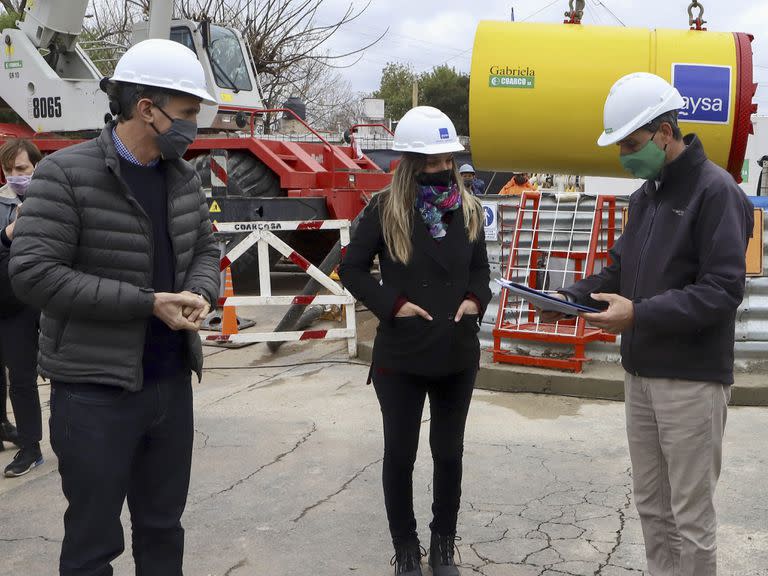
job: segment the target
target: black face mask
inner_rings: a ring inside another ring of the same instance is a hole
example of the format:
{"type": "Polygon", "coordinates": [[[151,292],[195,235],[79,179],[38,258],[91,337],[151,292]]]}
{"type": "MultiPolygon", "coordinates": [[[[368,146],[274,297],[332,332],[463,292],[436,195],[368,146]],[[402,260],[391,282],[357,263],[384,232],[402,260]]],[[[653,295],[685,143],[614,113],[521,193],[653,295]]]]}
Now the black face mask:
{"type": "Polygon", "coordinates": [[[416,175],[416,180],[419,185],[424,186],[432,186],[449,187],[453,182],[454,174],[453,170],[438,171],[440,172],[428,173],[422,172],[416,175]]]}
{"type": "Polygon", "coordinates": [[[171,126],[166,132],[160,133],[154,125],[154,122],[150,124],[157,133],[156,140],[161,153],[161,157],[165,160],[172,160],[181,158],[185,153],[197,135],[198,128],[196,123],[187,120],[171,118],[162,108],[157,107],[171,122],[171,126]]]}

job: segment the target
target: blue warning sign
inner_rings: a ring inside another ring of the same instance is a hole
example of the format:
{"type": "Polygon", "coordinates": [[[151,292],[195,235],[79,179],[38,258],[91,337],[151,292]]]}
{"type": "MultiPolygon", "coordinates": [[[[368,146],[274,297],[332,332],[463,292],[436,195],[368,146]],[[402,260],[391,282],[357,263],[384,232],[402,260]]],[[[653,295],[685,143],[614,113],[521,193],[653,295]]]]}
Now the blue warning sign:
{"type": "Polygon", "coordinates": [[[483,202],[484,220],[485,241],[492,241],[494,242],[498,240],[498,230],[497,207],[497,203],[489,203],[483,202]]]}
{"type": "Polygon", "coordinates": [[[495,219],[495,215],[494,211],[490,205],[484,205],[485,222],[484,226],[487,227],[493,226],[495,219]]]}

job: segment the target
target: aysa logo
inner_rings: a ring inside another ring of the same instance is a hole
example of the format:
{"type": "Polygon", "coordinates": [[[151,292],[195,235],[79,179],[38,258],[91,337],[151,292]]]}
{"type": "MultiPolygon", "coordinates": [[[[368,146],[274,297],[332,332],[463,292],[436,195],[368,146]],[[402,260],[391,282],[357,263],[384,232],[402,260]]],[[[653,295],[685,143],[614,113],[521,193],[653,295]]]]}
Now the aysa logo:
{"type": "Polygon", "coordinates": [[[672,72],[674,86],[679,90],[685,101],[685,105],[679,114],[679,120],[689,122],[727,124],[730,118],[730,110],[732,79],[732,67],[691,64],[674,64],[672,72]]]}
{"type": "Polygon", "coordinates": [[[441,139],[448,139],[451,137],[450,136],[448,128],[440,128],[439,130],[439,134],[441,139]]]}

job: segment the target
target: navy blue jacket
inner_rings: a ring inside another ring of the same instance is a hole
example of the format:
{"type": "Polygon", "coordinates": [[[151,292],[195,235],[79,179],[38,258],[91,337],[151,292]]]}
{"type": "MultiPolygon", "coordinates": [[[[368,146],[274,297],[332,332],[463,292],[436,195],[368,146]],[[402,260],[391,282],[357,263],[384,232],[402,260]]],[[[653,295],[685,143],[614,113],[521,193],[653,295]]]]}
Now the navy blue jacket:
{"type": "Polygon", "coordinates": [[[634,325],[622,334],[621,349],[623,366],[630,373],[644,377],[733,383],[734,341],[736,311],[743,298],[745,286],[745,253],[754,222],[752,205],[730,174],[707,159],[701,143],[695,135],[685,137],[687,148],[677,159],[665,167],[659,184],[650,180],[631,196],[626,230],[613,249],[612,265],[562,291],[579,302],[594,305],[590,293],[617,293],[634,302],[634,325]]]}

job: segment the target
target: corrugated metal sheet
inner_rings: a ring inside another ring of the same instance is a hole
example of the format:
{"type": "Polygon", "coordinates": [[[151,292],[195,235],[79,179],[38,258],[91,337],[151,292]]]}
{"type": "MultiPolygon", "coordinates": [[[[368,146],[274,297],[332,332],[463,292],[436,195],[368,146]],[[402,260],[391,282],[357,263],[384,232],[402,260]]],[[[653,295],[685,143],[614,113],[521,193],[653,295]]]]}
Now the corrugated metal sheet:
{"type": "MultiPolygon", "coordinates": [[[[758,364],[768,364],[768,277],[760,277],[747,279],[745,297],[737,316],[735,353],[737,369],[747,370],[756,368],[758,364]]],[[[493,299],[486,312],[480,334],[483,349],[490,349],[494,346],[492,333],[497,317],[501,290],[495,279],[500,278],[506,266],[513,237],[517,206],[520,201],[516,198],[492,197],[483,197],[483,203],[496,204],[499,219],[505,222],[500,227],[497,241],[487,241],[488,255],[491,268],[491,287],[493,299]]],[[[587,345],[587,357],[603,361],[619,361],[619,341],[613,344],[598,343],[587,345]]],[[[535,355],[551,355],[566,351],[565,347],[550,344],[540,345],[522,341],[515,346],[518,351],[535,355]]],[[[594,198],[584,197],[580,200],[575,223],[577,229],[589,229],[594,208],[594,198]]],[[[552,195],[542,197],[541,210],[554,210],[557,202],[552,195]]],[[[541,229],[546,230],[551,229],[554,216],[547,212],[542,212],[541,229]]],[[[585,250],[589,235],[579,235],[574,244],[574,249],[585,250]]],[[[617,222],[621,223],[621,209],[628,204],[626,198],[617,198],[617,222]]],[[[765,218],[764,250],[768,250],[768,218],[765,218]]],[[[560,237],[556,236],[556,246],[563,250],[565,245],[560,237]]],[[[766,259],[766,268],[763,273],[768,276],[768,259],[766,259]]],[[[553,278],[552,286],[556,284],[558,279],[553,278]]],[[[530,243],[530,234],[527,239],[530,243]]]]}

